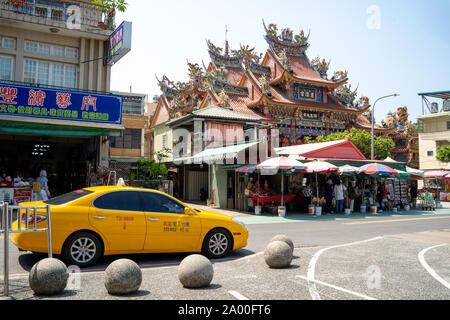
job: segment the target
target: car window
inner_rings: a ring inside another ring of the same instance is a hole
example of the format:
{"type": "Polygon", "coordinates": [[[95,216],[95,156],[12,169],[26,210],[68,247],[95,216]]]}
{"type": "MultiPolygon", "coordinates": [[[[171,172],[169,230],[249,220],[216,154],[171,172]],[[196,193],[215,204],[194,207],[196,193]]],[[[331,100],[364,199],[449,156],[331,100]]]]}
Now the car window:
{"type": "Polygon", "coordinates": [[[140,192],[143,200],[144,211],[149,212],[167,213],[180,214],[184,214],[184,206],[180,203],[168,197],[161,194],[150,192],[140,192]]]}
{"type": "Polygon", "coordinates": [[[90,191],[84,189],[80,189],[75,191],[58,196],[50,199],[46,201],[43,202],[50,205],[60,205],[68,203],[72,201],[76,200],[93,193],[94,192],[90,191]]]}
{"type": "Polygon", "coordinates": [[[130,211],[142,211],[141,200],[140,202],[139,192],[135,191],[118,191],[107,193],[97,198],[93,203],[94,207],[101,209],[113,210],[130,211]]]}

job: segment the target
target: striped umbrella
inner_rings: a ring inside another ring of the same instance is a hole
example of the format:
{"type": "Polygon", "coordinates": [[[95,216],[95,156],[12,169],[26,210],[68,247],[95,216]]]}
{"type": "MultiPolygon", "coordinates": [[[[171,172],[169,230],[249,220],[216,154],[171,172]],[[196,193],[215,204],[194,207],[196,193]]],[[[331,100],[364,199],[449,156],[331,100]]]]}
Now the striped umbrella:
{"type": "Polygon", "coordinates": [[[316,189],[317,193],[316,195],[319,199],[319,192],[318,177],[318,173],[327,173],[335,171],[339,170],[338,169],[338,167],[330,163],[322,161],[315,161],[304,164],[306,165],[306,171],[311,173],[315,173],[316,183],[316,189]]]}
{"type": "MultiPolygon", "coordinates": [[[[257,165],[257,169],[264,170],[278,170],[282,169],[287,170],[302,170],[306,168],[304,164],[294,159],[282,156],[281,157],[271,158],[257,165]]],[[[282,174],[281,185],[281,206],[284,207],[284,174],[282,174]]]]}
{"type": "Polygon", "coordinates": [[[396,170],[385,165],[377,163],[373,163],[362,166],[358,169],[359,173],[363,173],[369,175],[397,175],[398,173],[396,170]]]}
{"type": "Polygon", "coordinates": [[[283,169],[287,170],[292,169],[300,170],[305,169],[305,165],[302,163],[294,159],[282,156],[281,157],[271,158],[257,165],[257,169],[265,169],[269,170],[276,169],[283,169]]]}
{"type": "Polygon", "coordinates": [[[238,172],[241,173],[253,173],[256,169],[256,164],[248,164],[250,165],[246,165],[235,170],[238,172]]]}

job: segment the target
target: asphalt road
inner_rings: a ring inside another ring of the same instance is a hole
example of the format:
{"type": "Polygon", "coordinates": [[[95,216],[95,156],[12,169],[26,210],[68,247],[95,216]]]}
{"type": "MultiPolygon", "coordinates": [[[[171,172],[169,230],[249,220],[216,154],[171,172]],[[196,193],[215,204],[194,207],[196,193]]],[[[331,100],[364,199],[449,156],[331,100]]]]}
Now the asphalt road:
{"type": "MultiPolygon", "coordinates": [[[[211,288],[203,290],[188,290],[181,287],[176,276],[177,266],[187,254],[151,254],[127,256],[137,262],[143,270],[144,280],[141,291],[129,299],[205,299],[207,293],[208,299],[238,299],[243,297],[250,299],[352,299],[450,299],[450,289],[444,285],[450,283],[450,216],[450,210],[446,209],[436,213],[414,212],[375,216],[368,215],[307,217],[303,216],[289,216],[285,218],[265,216],[261,217],[238,215],[247,225],[250,234],[247,248],[235,252],[225,259],[214,261],[215,275],[211,288]],[[276,234],[286,234],[292,239],[296,248],[290,269],[271,270],[265,265],[262,253],[270,239],[276,234]],[[368,285],[369,275],[380,273],[379,281],[372,281],[372,285],[368,285]],[[438,275],[443,282],[436,279],[432,274],[438,275]],[[418,257],[422,251],[423,261],[418,257]],[[310,273],[312,264],[314,272],[310,273]]],[[[103,271],[109,263],[124,256],[104,257],[96,266],[84,270],[82,285],[79,291],[68,291],[56,299],[117,299],[105,292],[102,281],[103,271]]],[[[11,244],[10,268],[12,293],[18,299],[34,298],[27,285],[26,276],[33,264],[46,256],[17,251],[11,244]]],[[[0,253],[3,252],[3,241],[0,241],[0,253]]],[[[0,269],[3,274],[3,262],[0,269]]]]}

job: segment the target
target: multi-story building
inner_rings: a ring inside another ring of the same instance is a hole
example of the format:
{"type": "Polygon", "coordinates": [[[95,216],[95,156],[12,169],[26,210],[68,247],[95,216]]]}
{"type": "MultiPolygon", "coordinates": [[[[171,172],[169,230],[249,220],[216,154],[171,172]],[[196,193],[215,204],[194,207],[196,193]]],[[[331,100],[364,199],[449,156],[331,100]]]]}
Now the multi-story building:
{"type": "Polygon", "coordinates": [[[122,122],[125,129],[124,130],[122,136],[116,137],[111,137],[109,143],[110,148],[109,155],[109,168],[117,172],[120,176],[126,180],[130,180],[129,173],[129,169],[136,167],[137,160],[141,158],[147,158],[150,156],[145,146],[145,132],[149,125],[149,117],[145,113],[145,106],[147,102],[147,95],[143,94],[118,92],[112,91],[113,94],[121,96],[123,100],[122,122]]]}
{"type": "MultiPolygon", "coordinates": [[[[111,60],[110,40],[116,27],[112,18],[108,18],[90,1],[29,0],[16,2],[5,0],[0,0],[0,146],[3,161],[0,165],[1,175],[28,177],[36,177],[42,167],[48,171],[52,196],[86,186],[91,172],[108,165],[108,136],[121,135],[122,129],[122,100],[120,96],[110,94],[111,65],[118,56],[111,60]]],[[[123,37],[113,39],[121,41],[126,37],[131,37],[131,31],[122,33],[123,37]]]]}
{"type": "Polygon", "coordinates": [[[434,170],[440,170],[446,168],[447,164],[440,161],[436,158],[438,148],[444,146],[450,145],[450,91],[444,92],[422,93],[418,94],[422,97],[423,109],[423,114],[418,117],[419,145],[419,153],[420,169],[425,171],[434,170]],[[440,100],[440,102],[435,102],[440,100]]]}

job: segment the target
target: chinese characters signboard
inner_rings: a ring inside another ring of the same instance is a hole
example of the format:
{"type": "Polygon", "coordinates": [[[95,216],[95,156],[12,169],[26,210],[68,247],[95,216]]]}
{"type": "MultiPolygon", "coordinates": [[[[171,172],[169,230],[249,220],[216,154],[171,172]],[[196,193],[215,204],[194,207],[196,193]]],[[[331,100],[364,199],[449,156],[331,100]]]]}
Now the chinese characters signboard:
{"type": "Polygon", "coordinates": [[[108,51],[107,62],[112,65],[118,61],[124,56],[131,50],[132,30],[132,22],[124,21],[113,33],[108,40],[108,51]]]}
{"type": "Polygon", "coordinates": [[[121,124],[122,120],[122,97],[120,96],[59,89],[25,86],[27,85],[18,85],[0,82],[0,115],[16,116],[62,120],[66,120],[110,124],[121,124]]]}

